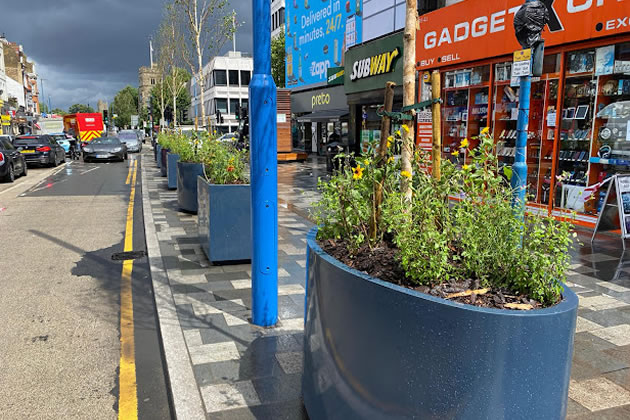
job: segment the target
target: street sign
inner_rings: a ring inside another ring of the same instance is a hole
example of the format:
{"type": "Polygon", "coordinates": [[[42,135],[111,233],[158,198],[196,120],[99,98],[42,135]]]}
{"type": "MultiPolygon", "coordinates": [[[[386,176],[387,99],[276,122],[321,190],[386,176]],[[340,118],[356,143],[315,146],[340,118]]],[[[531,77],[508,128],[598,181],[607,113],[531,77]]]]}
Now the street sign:
{"type": "Polygon", "coordinates": [[[512,77],[530,76],[532,68],[532,60],[531,62],[532,53],[531,49],[525,49],[514,52],[514,59],[512,69],[512,77]]]}
{"type": "Polygon", "coordinates": [[[139,116],[137,115],[131,115],[131,125],[133,126],[137,126],[139,121],[139,116]]]}

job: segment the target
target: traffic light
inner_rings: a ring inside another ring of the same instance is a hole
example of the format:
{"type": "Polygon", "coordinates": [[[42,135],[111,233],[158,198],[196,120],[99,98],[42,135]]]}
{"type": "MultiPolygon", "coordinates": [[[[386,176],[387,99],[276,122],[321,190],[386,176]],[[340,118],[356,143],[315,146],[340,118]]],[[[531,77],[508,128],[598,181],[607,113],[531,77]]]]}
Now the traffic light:
{"type": "Polygon", "coordinates": [[[105,126],[109,125],[108,124],[108,110],[103,110],[103,121],[105,126]]]}

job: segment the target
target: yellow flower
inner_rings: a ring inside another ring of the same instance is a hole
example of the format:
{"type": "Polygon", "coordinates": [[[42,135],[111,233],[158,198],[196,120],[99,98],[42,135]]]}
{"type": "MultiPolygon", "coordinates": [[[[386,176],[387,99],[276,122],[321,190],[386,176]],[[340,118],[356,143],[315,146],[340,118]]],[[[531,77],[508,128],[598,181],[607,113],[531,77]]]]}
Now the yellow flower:
{"type": "Polygon", "coordinates": [[[410,131],[409,127],[406,125],[402,125],[402,129],[407,133],[411,132],[410,131]]]}
{"type": "Polygon", "coordinates": [[[395,132],[396,136],[400,137],[401,135],[401,134],[400,130],[398,130],[395,132]]]}
{"type": "Polygon", "coordinates": [[[489,130],[489,127],[485,127],[481,132],[482,136],[484,134],[488,134],[489,130]]]}
{"type": "Polygon", "coordinates": [[[356,166],[358,167],[353,168],[353,179],[358,180],[362,179],[363,175],[364,168],[363,168],[359,165],[356,166]]]}
{"type": "Polygon", "coordinates": [[[469,145],[469,140],[466,138],[461,141],[460,148],[467,148],[469,145]]]}
{"type": "Polygon", "coordinates": [[[451,154],[451,155],[456,157],[459,156],[460,153],[459,150],[454,150],[451,154]]]}
{"type": "Polygon", "coordinates": [[[365,166],[369,166],[370,162],[369,159],[365,159],[363,162],[365,166]]]}
{"type": "Polygon", "coordinates": [[[464,171],[468,171],[470,168],[470,166],[466,164],[464,165],[462,166],[464,167],[462,167],[464,171]]]}
{"type": "Polygon", "coordinates": [[[389,136],[387,139],[387,148],[391,147],[392,142],[393,144],[394,138],[393,136],[389,136]]]}
{"type": "Polygon", "coordinates": [[[402,171],[401,173],[401,177],[402,176],[406,178],[410,179],[412,178],[412,174],[410,172],[406,171],[402,171]]]}
{"type": "Polygon", "coordinates": [[[393,156],[389,158],[387,162],[389,164],[390,164],[395,161],[395,159],[393,156]]]}

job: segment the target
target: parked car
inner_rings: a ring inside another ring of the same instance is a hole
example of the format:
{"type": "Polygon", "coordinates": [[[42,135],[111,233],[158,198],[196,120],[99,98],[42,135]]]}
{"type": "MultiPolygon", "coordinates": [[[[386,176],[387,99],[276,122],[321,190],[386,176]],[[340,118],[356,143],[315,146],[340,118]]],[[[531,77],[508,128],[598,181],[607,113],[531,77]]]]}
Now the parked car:
{"type": "Polygon", "coordinates": [[[23,135],[17,137],[14,142],[14,146],[23,154],[26,160],[27,164],[36,164],[54,167],[65,161],[65,149],[50,135],[23,135]]]}
{"type": "Polygon", "coordinates": [[[136,130],[138,137],[143,144],[145,143],[146,133],[145,134],[144,130],[136,130]]]}
{"type": "Polygon", "coordinates": [[[137,131],[133,130],[123,130],[119,132],[118,137],[122,143],[125,143],[129,152],[141,152],[142,148],[142,142],[139,136],[137,131]]]}
{"type": "Polygon", "coordinates": [[[26,176],[28,170],[25,158],[12,144],[10,136],[0,136],[0,180],[8,182],[13,182],[18,174],[19,175],[26,176]]]}
{"type": "Polygon", "coordinates": [[[85,146],[83,148],[83,158],[85,162],[96,160],[117,160],[122,162],[127,159],[128,155],[127,147],[118,137],[101,137],[93,140],[85,146]]]}
{"type": "Polygon", "coordinates": [[[232,133],[228,133],[224,134],[217,139],[217,141],[222,142],[237,142],[239,139],[239,134],[236,132],[232,133]]]}

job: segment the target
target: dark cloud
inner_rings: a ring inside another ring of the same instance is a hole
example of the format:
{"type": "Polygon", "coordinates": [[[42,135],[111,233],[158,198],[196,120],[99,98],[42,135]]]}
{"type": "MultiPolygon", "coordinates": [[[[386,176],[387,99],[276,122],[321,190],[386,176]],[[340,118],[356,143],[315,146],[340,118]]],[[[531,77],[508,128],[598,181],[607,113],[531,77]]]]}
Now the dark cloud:
{"type": "MultiPolygon", "coordinates": [[[[31,60],[36,62],[39,75],[44,79],[44,94],[51,97],[53,107],[65,108],[76,102],[95,104],[98,99],[111,101],[116,92],[126,85],[138,86],[137,70],[141,66],[149,64],[149,37],[154,34],[161,20],[165,0],[31,0],[27,1],[15,1],[1,5],[0,20],[0,33],[5,33],[8,40],[23,45],[24,50],[31,60]]],[[[235,9],[239,22],[244,22],[237,35],[237,48],[251,53],[251,0],[230,0],[231,8],[235,9]]]]}

